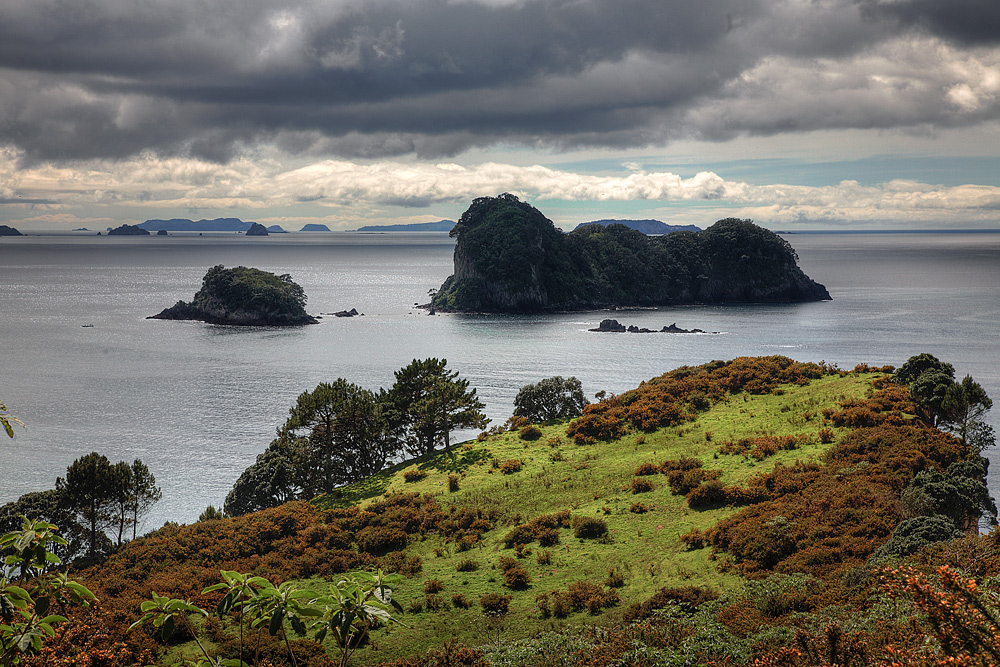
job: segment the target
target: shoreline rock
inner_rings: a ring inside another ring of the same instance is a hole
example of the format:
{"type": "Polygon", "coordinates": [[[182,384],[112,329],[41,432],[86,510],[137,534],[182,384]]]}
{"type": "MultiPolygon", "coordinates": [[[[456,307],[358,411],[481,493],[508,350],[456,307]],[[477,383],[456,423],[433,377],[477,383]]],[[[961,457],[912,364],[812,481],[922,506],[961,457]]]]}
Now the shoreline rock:
{"type": "Polygon", "coordinates": [[[625,326],[614,319],[603,319],[598,327],[589,329],[587,331],[600,332],[631,333],[666,333],[689,334],[717,334],[720,332],[709,332],[698,328],[692,329],[684,329],[679,327],[674,323],[659,330],[638,327],[634,325],[625,326]]]}

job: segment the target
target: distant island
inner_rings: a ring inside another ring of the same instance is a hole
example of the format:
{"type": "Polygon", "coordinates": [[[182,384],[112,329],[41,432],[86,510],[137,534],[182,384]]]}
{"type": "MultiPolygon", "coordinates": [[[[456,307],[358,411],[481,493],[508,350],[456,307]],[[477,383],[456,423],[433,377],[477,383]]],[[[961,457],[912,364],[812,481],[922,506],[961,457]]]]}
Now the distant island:
{"type": "Polygon", "coordinates": [[[306,232],[330,232],[329,227],[323,224],[312,223],[308,223],[303,226],[299,231],[306,232]]]}
{"type": "Polygon", "coordinates": [[[124,224],[114,229],[108,228],[107,233],[109,235],[121,235],[142,236],[146,236],[150,235],[150,231],[135,225],[124,224]]]}
{"type": "Polygon", "coordinates": [[[387,225],[372,225],[360,227],[355,231],[362,232],[450,232],[454,227],[456,222],[452,220],[442,220],[435,222],[387,225]]]}
{"type": "Polygon", "coordinates": [[[250,228],[246,232],[246,236],[269,236],[269,230],[261,224],[257,223],[253,223],[250,228]]]}
{"type": "Polygon", "coordinates": [[[496,197],[476,198],[449,235],[458,238],[454,254],[454,272],[434,294],[430,305],[437,310],[459,312],[524,312],[582,310],[612,307],[653,306],[694,303],[803,302],[831,299],[825,287],[806,276],[797,265],[798,256],[783,238],[746,220],[725,219],[700,232],[681,231],[659,236],[648,236],[622,225],[588,225],[565,234],[538,210],[509,193],[496,197]]]}
{"type": "Polygon", "coordinates": [[[575,231],[587,226],[594,225],[600,225],[605,227],[615,224],[620,224],[629,228],[647,235],[662,235],[680,231],[699,232],[703,230],[695,225],[672,225],[656,220],[651,219],[635,220],[612,220],[606,219],[596,221],[581,223],[573,230],[575,231]]]}
{"type": "Polygon", "coordinates": [[[18,230],[12,227],[5,225],[0,225],[0,236],[22,236],[23,234],[18,230]]]}
{"type": "Polygon", "coordinates": [[[188,219],[171,219],[167,220],[155,219],[147,220],[136,226],[154,233],[161,230],[172,231],[195,232],[245,232],[255,223],[243,221],[237,218],[216,218],[218,219],[193,221],[188,219]]]}
{"type": "Polygon", "coordinates": [[[194,320],[217,324],[248,326],[289,326],[318,323],[315,318],[305,312],[306,296],[303,289],[286,274],[280,276],[262,270],[240,266],[228,269],[220,264],[208,270],[204,277],[202,286],[191,302],[178,301],[175,305],[146,319],[194,320]]]}
{"type": "Polygon", "coordinates": [[[271,225],[266,228],[269,233],[289,233],[279,225],[271,225]]]}

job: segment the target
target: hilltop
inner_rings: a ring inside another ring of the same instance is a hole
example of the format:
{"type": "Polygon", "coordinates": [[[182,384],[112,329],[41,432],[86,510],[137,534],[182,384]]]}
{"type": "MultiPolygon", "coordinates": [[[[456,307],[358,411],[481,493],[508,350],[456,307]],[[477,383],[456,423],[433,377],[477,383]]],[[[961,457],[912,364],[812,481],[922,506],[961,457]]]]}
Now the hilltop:
{"type": "MultiPolygon", "coordinates": [[[[890,641],[901,651],[926,650],[928,630],[902,601],[886,607],[885,594],[911,585],[879,573],[886,544],[895,540],[914,496],[904,499],[923,473],[940,482],[975,460],[959,440],[932,427],[909,398],[906,386],[891,382],[885,370],[860,366],[852,372],[770,356],[680,368],[592,405],[576,421],[533,425],[512,421],[448,452],[435,451],[308,502],[299,501],[235,518],[210,518],[189,526],[169,525],[129,544],[100,567],[80,573],[102,600],[101,615],[90,621],[105,639],[122,636],[150,589],[213,609],[220,595],[201,592],[219,580],[219,569],[253,572],[318,591],[341,572],[378,567],[406,575],[394,598],[404,607],[403,625],[376,631],[352,664],[373,664],[405,658],[398,666],[491,665],[612,665],[627,651],[640,651],[650,659],[629,664],[749,664],[753,657],[771,660],[760,664],[826,664],[798,660],[804,645],[824,656],[841,651],[867,664],[887,665],[880,650],[890,641]],[[420,658],[429,649],[438,657],[420,658]]],[[[914,556],[913,564],[949,562],[987,574],[1000,564],[996,539],[972,536],[914,556]]],[[[322,648],[311,641],[294,641],[300,664],[325,665],[322,648]]],[[[205,626],[213,645],[233,653],[234,634],[221,625],[205,626]]],[[[127,635],[134,655],[144,649],[161,651],[145,632],[127,635]]],[[[265,634],[264,655],[283,665],[282,646],[265,634]]],[[[971,494],[978,471],[963,482],[971,494]]],[[[898,553],[912,553],[927,539],[898,553]]],[[[176,659],[184,644],[169,649],[176,659]]]]}
{"type": "Polygon", "coordinates": [[[808,278],[797,265],[798,257],[785,239],[746,220],[725,219],[698,233],[682,231],[660,236],[648,236],[619,224],[584,226],[566,235],[537,209],[507,193],[496,198],[477,198],[449,234],[457,239],[454,255],[454,272],[433,295],[431,305],[437,310],[465,312],[522,312],[656,306],[693,303],[758,302],[799,302],[831,299],[825,287],[808,278]]]}

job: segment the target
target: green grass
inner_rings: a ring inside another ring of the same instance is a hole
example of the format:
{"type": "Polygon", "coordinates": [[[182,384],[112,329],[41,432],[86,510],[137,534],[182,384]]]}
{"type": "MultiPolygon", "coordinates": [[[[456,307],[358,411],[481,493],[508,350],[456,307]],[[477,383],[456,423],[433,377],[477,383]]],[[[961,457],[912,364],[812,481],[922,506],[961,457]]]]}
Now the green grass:
{"type": "Polygon", "coordinates": [[[362,482],[313,502],[325,508],[367,504],[398,492],[431,493],[440,504],[483,510],[496,516],[496,528],[484,534],[481,544],[464,553],[435,535],[409,544],[408,553],[422,557],[423,571],[407,581],[397,597],[405,609],[418,600],[424,602],[424,611],[403,616],[404,625],[377,632],[373,649],[358,655],[358,662],[373,663],[423,651],[453,637],[472,645],[487,643],[491,635],[481,616],[477,599],[485,593],[512,594],[511,611],[501,635],[508,640],[580,622],[602,623],[615,618],[627,604],[644,600],[662,587],[698,585],[725,591],[742,583],[737,575],[720,572],[708,549],[688,551],[678,537],[694,528],[706,529],[735,512],[732,508],[690,510],[683,496],[672,496],[665,474],[646,477],[656,487],[650,492],[634,494],[627,488],[638,465],[689,456],[700,458],[705,469],[720,469],[724,484],[740,483],[781,463],[817,460],[830,446],[819,443],[822,409],[836,406],[842,399],[866,397],[877,374],[828,375],[803,386],[785,386],[766,396],[735,395],[699,414],[695,421],[652,433],[632,433],[615,442],[578,445],[565,436],[566,423],[542,426],[543,437],[529,443],[512,431],[454,446],[450,452],[436,452],[396,466],[362,482]],[[574,514],[605,518],[611,539],[604,541],[576,539],[570,529],[560,529],[560,543],[550,547],[528,544],[531,553],[520,561],[533,580],[524,592],[506,589],[497,563],[501,556],[514,556],[514,549],[505,549],[502,538],[511,527],[537,516],[567,509],[574,514]],[[535,596],[565,588],[576,580],[603,584],[612,567],[625,573],[621,607],[594,617],[582,611],[563,619],[540,619],[535,596]],[[782,451],[762,461],[718,452],[724,441],[766,434],[806,436],[808,442],[793,450],[782,451]],[[423,583],[431,578],[443,581],[442,610],[428,611],[423,583]],[[520,472],[504,475],[498,467],[511,458],[523,462],[520,472]],[[457,563],[470,557],[481,564],[475,572],[457,572],[457,563]],[[453,608],[451,597],[459,592],[474,605],[468,609],[453,608]],[[410,469],[428,473],[422,480],[407,483],[402,475],[410,469]],[[540,565],[536,559],[541,551],[550,551],[552,564],[540,565]],[[448,475],[459,477],[459,490],[449,493],[448,475]],[[642,515],[629,510],[638,501],[651,509],[642,515]]]}

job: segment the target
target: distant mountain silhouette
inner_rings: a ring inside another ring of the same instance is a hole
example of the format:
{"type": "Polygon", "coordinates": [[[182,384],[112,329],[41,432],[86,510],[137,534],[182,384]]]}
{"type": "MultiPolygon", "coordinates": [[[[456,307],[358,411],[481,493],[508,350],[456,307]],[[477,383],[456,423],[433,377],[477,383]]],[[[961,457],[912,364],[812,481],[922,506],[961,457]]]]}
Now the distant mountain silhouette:
{"type": "Polygon", "coordinates": [[[364,226],[356,230],[359,232],[399,232],[422,231],[443,231],[450,232],[457,222],[450,220],[441,220],[436,222],[387,225],[376,225],[364,226]]]}
{"type": "Polygon", "coordinates": [[[613,224],[622,224],[629,228],[647,235],[657,235],[668,234],[677,231],[683,231],[700,232],[702,229],[694,225],[672,225],[656,220],[649,219],[639,220],[614,220],[606,219],[578,224],[575,230],[590,225],[598,225],[607,226],[613,224]]]}
{"type": "Polygon", "coordinates": [[[218,219],[193,221],[188,219],[171,219],[167,220],[151,219],[139,224],[138,227],[151,231],[157,231],[161,230],[172,231],[213,232],[245,232],[255,223],[243,221],[237,218],[216,218],[218,219]]]}
{"type": "Polygon", "coordinates": [[[331,230],[325,224],[310,223],[303,226],[300,231],[307,232],[330,232],[331,230]]]}

